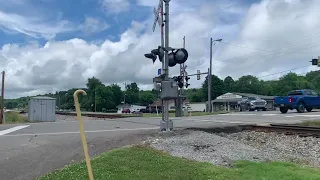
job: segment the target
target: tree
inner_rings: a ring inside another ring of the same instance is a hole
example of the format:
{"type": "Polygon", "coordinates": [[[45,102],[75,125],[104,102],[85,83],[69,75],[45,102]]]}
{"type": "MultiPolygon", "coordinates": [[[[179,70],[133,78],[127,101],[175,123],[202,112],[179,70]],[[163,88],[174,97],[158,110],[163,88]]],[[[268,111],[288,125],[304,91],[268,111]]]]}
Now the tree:
{"type": "Polygon", "coordinates": [[[136,83],[134,83],[136,82],[132,83],[128,85],[127,84],[125,95],[126,99],[126,103],[131,104],[139,103],[139,89],[136,83]]]}
{"type": "Polygon", "coordinates": [[[97,109],[98,111],[102,111],[102,109],[114,109],[116,105],[115,104],[114,99],[114,95],[111,86],[98,86],[96,89],[96,99],[97,109]]]}
{"type": "Polygon", "coordinates": [[[260,92],[258,92],[262,90],[263,89],[259,86],[261,85],[258,78],[254,76],[250,75],[240,77],[235,83],[235,85],[234,87],[237,92],[247,93],[260,94],[260,92]]]}
{"type": "MultiPolygon", "coordinates": [[[[212,75],[211,82],[211,98],[214,99],[219,96],[223,94],[224,92],[224,87],[223,80],[222,80],[218,77],[214,75],[212,75]]],[[[208,76],[207,76],[202,86],[202,89],[203,95],[202,95],[204,99],[207,99],[208,89],[208,76]]]]}
{"type": "Polygon", "coordinates": [[[148,105],[153,103],[156,99],[156,96],[150,91],[141,91],[140,94],[140,104],[144,106],[148,106],[148,105]]]}
{"type": "Polygon", "coordinates": [[[235,83],[232,77],[228,76],[224,79],[223,85],[224,83],[224,93],[231,92],[235,91],[234,90],[234,83],[235,83]]]}
{"type": "Polygon", "coordinates": [[[112,84],[111,87],[111,88],[113,95],[113,101],[115,105],[115,107],[114,108],[122,102],[123,100],[124,95],[121,89],[121,87],[116,84],[112,84]]]}

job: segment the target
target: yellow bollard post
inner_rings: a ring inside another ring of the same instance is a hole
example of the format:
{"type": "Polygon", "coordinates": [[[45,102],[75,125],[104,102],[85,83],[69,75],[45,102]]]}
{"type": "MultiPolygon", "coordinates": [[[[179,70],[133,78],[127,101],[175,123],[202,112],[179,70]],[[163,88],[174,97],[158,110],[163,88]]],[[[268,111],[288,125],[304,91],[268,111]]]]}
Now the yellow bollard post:
{"type": "Polygon", "coordinates": [[[83,90],[77,90],[76,92],[75,90],[73,97],[74,95],[75,109],[76,107],[77,118],[79,122],[80,131],[82,143],[83,144],[83,148],[85,156],[86,163],[88,171],[89,178],[90,180],[94,180],[93,175],[90,159],[90,157],[88,153],[88,150],[87,143],[84,130],[83,121],[81,115],[80,107],[78,98],[78,94],[81,93],[84,95],[87,95],[85,91],[83,90]]]}

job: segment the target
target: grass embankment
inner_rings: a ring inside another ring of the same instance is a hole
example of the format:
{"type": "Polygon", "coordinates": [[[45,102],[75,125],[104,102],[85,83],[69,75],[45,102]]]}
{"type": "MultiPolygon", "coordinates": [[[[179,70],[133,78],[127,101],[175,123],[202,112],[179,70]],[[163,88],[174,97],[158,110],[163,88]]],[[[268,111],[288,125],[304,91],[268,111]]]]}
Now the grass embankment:
{"type": "MultiPolygon", "coordinates": [[[[212,115],[221,114],[225,114],[229,112],[225,112],[223,111],[221,112],[215,112],[211,113],[207,112],[192,112],[192,116],[201,116],[212,115]]],[[[150,114],[152,113],[145,113],[144,112],[143,117],[161,117],[161,113],[160,113],[157,115],[156,113],[150,114]]],[[[169,117],[175,117],[175,113],[173,112],[174,113],[169,113],[169,117]]],[[[184,116],[190,116],[190,113],[187,113],[189,114],[184,116]]]]}
{"type": "Polygon", "coordinates": [[[5,112],[5,122],[6,124],[19,123],[27,123],[28,121],[28,117],[26,116],[20,115],[19,113],[12,111],[8,111],[10,112],[5,112]]]}
{"type": "MultiPolygon", "coordinates": [[[[135,147],[119,149],[99,155],[92,160],[92,166],[95,179],[100,180],[112,179],[117,180],[125,180],[129,179],[136,180],[161,180],[165,179],[182,180],[190,179],[205,180],[211,179],[218,180],[255,180],[259,179],[270,180],[303,180],[320,179],[320,171],[312,168],[303,168],[297,165],[289,163],[270,162],[266,163],[257,163],[245,161],[240,161],[235,163],[234,168],[227,168],[215,166],[207,163],[193,161],[171,156],[169,154],[146,147],[136,146],[135,147]]],[[[85,162],[68,166],[65,168],[54,172],[39,179],[41,180],[84,180],[88,179],[85,162]]]]}
{"type": "Polygon", "coordinates": [[[309,121],[304,121],[301,123],[298,124],[304,126],[309,126],[320,127],[320,120],[311,120],[309,121]]]}

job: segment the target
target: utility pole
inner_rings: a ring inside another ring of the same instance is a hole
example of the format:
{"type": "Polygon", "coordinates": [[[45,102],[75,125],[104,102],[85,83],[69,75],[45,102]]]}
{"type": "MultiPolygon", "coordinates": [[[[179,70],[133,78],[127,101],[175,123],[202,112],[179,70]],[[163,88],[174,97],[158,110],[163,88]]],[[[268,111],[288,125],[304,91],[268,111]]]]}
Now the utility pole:
{"type": "MultiPolygon", "coordinates": [[[[164,14],[163,1],[161,0],[159,0],[160,12],[160,17],[159,15],[160,21],[158,22],[162,22],[158,25],[160,26],[161,36],[161,47],[164,47],[165,46],[164,33],[164,25],[165,25],[163,20],[164,18],[164,14]]],[[[163,122],[165,119],[165,115],[164,111],[165,107],[164,102],[161,98],[161,104],[162,118],[163,122]]],[[[164,62],[162,62],[162,73],[165,74],[165,71],[166,67],[164,62]]],[[[158,108],[156,105],[156,111],[158,116],[158,108]]],[[[166,59],[163,60],[166,61],[166,59]]],[[[168,69],[168,66],[167,67],[168,69]]]]}
{"type": "Polygon", "coordinates": [[[210,38],[210,63],[208,75],[208,112],[210,113],[212,112],[211,105],[211,85],[212,79],[211,81],[212,75],[212,48],[213,40],[214,39],[210,38]]]}
{"type": "Polygon", "coordinates": [[[95,108],[95,113],[96,111],[96,92],[97,88],[95,86],[95,95],[94,100],[95,106],[94,104],[95,108]]]}
{"type": "Polygon", "coordinates": [[[210,64],[208,78],[208,112],[212,113],[210,112],[212,112],[211,101],[211,96],[212,80],[212,54],[213,42],[220,42],[223,40],[221,39],[212,40],[214,39],[210,38],[210,39],[210,64]]]}
{"type": "Polygon", "coordinates": [[[5,71],[3,71],[2,74],[2,83],[1,96],[2,100],[1,98],[1,111],[0,124],[4,123],[3,122],[4,114],[4,83],[5,75],[5,71]]]}
{"type": "MultiPolygon", "coordinates": [[[[164,115],[162,122],[160,123],[160,127],[164,129],[166,129],[166,131],[170,131],[171,130],[173,126],[173,122],[170,120],[169,119],[169,100],[165,99],[164,101],[163,99],[164,104],[164,108],[163,111],[164,115]]],[[[165,34],[164,40],[165,38],[165,44],[164,48],[167,49],[169,48],[169,4],[170,0],[163,0],[165,5],[165,27],[165,34]]],[[[164,79],[165,81],[169,81],[169,55],[168,51],[165,51],[164,64],[164,79]]]]}

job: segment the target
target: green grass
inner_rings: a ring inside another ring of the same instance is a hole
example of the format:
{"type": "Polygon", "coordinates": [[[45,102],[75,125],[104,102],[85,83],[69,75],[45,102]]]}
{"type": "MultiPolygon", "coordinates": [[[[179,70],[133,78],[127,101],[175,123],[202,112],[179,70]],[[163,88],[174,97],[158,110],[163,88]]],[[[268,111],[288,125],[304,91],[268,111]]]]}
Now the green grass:
{"type": "Polygon", "coordinates": [[[298,124],[300,125],[307,126],[311,126],[320,127],[320,120],[311,120],[309,121],[304,121],[301,123],[298,124]]]}
{"type": "MultiPolygon", "coordinates": [[[[92,159],[92,166],[95,180],[126,180],[130,179],[135,180],[161,180],[165,179],[176,180],[210,180],[208,179],[217,180],[311,180],[320,179],[320,170],[309,168],[303,168],[297,165],[289,163],[272,162],[264,163],[257,163],[245,161],[240,161],[235,163],[233,168],[227,168],[215,166],[207,163],[193,161],[171,156],[169,154],[146,147],[140,146],[136,146],[129,148],[125,148],[114,150],[110,152],[104,153],[92,159]]],[[[40,180],[87,180],[88,178],[85,162],[82,163],[71,165],[40,178],[40,180]]]]}
{"type": "Polygon", "coordinates": [[[8,111],[10,112],[5,112],[5,122],[6,124],[17,123],[24,123],[28,122],[28,117],[21,115],[19,113],[12,111],[8,111]]]}
{"type": "MultiPolygon", "coordinates": [[[[204,116],[209,115],[222,114],[229,113],[227,112],[221,111],[223,112],[215,112],[211,113],[207,112],[192,112],[192,116],[204,116]]],[[[158,116],[157,115],[156,113],[153,114],[149,113],[145,113],[144,112],[143,117],[161,117],[162,116],[160,112],[158,116]]],[[[175,113],[174,112],[172,113],[173,112],[169,113],[169,117],[175,117],[175,113]]],[[[190,116],[190,113],[187,113],[189,114],[184,116],[190,116]]]]}

